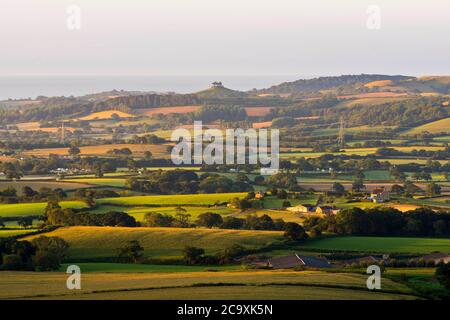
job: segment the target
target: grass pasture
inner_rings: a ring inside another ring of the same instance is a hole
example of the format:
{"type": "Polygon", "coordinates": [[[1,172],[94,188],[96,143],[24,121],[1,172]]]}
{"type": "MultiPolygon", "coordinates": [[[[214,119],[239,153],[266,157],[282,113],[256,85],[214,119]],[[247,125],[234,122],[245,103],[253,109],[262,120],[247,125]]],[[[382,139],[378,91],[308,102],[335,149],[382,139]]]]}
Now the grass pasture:
{"type": "Polygon", "coordinates": [[[367,276],[362,274],[342,273],[331,273],[316,271],[266,271],[234,271],[174,273],[115,273],[113,277],[110,273],[83,273],[83,284],[81,290],[69,291],[66,287],[67,274],[60,272],[45,273],[27,272],[2,272],[0,279],[0,298],[81,299],[222,299],[353,299],[412,299],[416,298],[413,291],[404,285],[388,279],[383,279],[383,290],[378,292],[367,291],[366,284],[367,276]]]}
{"type": "MultiPolygon", "coordinates": [[[[0,204],[0,217],[19,217],[30,216],[43,215],[45,207],[47,206],[47,202],[39,202],[37,203],[29,203],[7,204],[0,204]]],[[[59,203],[62,208],[82,208],[87,207],[85,203],[81,201],[63,201],[59,203]]]]}
{"type": "Polygon", "coordinates": [[[282,232],[268,231],[230,230],[211,229],[147,228],[103,227],[63,227],[48,233],[45,235],[61,237],[66,240],[70,245],[69,252],[70,259],[116,257],[118,248],[122,247],[127,241],[138,240],[145,250],[145,256],[153,258],[180,258],[182,249],[187,245],[204,248],[207,253],[212,253],[234,244],[239,244],[249,248],[256,248],[270,242],[276,242],[282,239],[282,232]]]}
{"type": "Polygon", "coordinates": [[[98,203],[103,204],[130,206],[156,205],[169,206],[176,206],[191,205],[204,206],[213,205],[217,202],[227,202],[231,199],[236,197],[241,198],[245,197],[247,193],[218,193],[216,194],[203,194],[169,195],[141,196],[114,198],[107,198],[98,200],[98,203]]]}
{"type": "Polygon", "coordinates": [[[32,188],[37,191],[41,188],[46,187],[44,188],[49,188],[53,189],[60,188],[64,190],[72,190],[80,188],[88,188],[93,186],[88,184],[78,183],[67,182],[61,181],[46,181],[42,180],[38,181],[34,180],[9,181],[0,181],[0,190],[2,190],[11,187],[17,190],[20,195],[23,187],[28,186],[32,188]]]}
{"type": "Polygon", "coordinates": [[[450,252],[450,239],[420,238],[388,237],[351,237],[335,237],[309,241],[302,247],[310,249],[345,251],[373,252],[386,253],[402,253],[425,254],[436,251],[445,252],[450,252]]]}
{"type": "MultiPolygon", "coordinates": [[[[112,263],[77,263],[83,273],[166,273],[189,272],[228,271],[239,270],[242,268],[238,265],[226,266],[203,266],[181,265],[160,265],[138,264],[112,263]]],[[[70,264],[62,264],[60,270],[61,272],[65,272],[67,268],[70,264]]]]}
{"type": "Polygon", "coordinates": [[[166,107],[146,108],[142,108],[137,110],[141,115],[148,116],[152,116],[158,114],[165,114],[163,115],[178,113],[192,113],[197,111],[201,108],[200,107],[199,105],[194,105],[190,106],[176,106],[166,107]]]}
{"type": "Polygon", "coordinates": [[[425,124],[411,129],[403,133],[406,134],[412,135],[414,134],[418,134],[422,132],[437,133],[445,132],[450,133],[450,118],[446,118],[444,119],[428,123],[425,124]]]}
{"type": "Polygon", "coordinates": [[[107,186],[116,187],[125,187],[126,183],[126,179],[122,178],[77,178],[75,179],[66,179],[62,181],[64,181],[74,183],[79,183],[89,185],[107,186]]]}
{"type": "Polygon", "coordinates": [[[0,229],[0,238],[12,237],[26,234],[37,231],[37,229],[0,229]]]}

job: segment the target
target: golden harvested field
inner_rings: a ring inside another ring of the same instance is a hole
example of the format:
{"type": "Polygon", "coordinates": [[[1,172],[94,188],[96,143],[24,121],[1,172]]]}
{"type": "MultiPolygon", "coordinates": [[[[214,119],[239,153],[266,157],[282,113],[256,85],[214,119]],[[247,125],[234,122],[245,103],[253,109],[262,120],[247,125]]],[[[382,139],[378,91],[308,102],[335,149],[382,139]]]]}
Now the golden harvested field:
{"type": "MultiPolygon", "coordinates": [[[[83,156],[102,155],[106,155],[108,151],[115,149],[129,148],[134,154],[142,154],[146,151],[151,151],[154,157],[167,157],[171,155],[167,151],[167,145],[156,145],[134,144],[109,144],[107,145],[102,145],[88,146],[80,147],[81,155],[83,156]]],[[[43,149],[35,149],[28,151],[24,152],[24,154],[30,156],[43,157],[47,157],[51,154],[64,155],[68,155],[69,148],[47,148],[43,149]]]]}
{"type": "Polygon", "coordinates": [[[151,116],[157,114],[162,114],[183,113],[190,113],[195,112],[201,107],[197,105],[193,105],[195,106],[180,106],[166,107],[148,108],[138,109],[139,114],[147,116],[151,116]]]}
{"type": "Polygon", "coordinates": [[[0,162],[13,162],[19,160],[17,159],[12,157],[6,156],[0,156],[0,162]]]}
{"type": "Polygon", "coordinates": [[[273,108],[274,107],[246,107],[245,110],[247,114],[247,116],[254,117],[262,117],[268,115],[273,108]]]}
{"type": "MultiPolygon", "coordinates": [[[[45,234],[48,236],[56,236],[64,239],[70,244],[69,253],[69,257],[74,258],[82,258],[113,257],[117,256],[117,249],[124,245],[127,241],[138,240],[145,250],[145,256],[155,258],[181,257],[183,248],[187,245],[204,248],[207,253],[214,253],[231,245],[235,244],[239,244],[249,248],[255,248],[271,242],[282,241],[283,232],[271,231],[236,230],[210,229],[197,228],[193,229],[185,228],[144,228],[108,227],[64,227],[45,234]]],[[[31,239],[34,237],[25,238],[25,240],[31,239]]]]}
{"type": "Polygon", "coordinates": [[[389,207],[396,209],[402,212],[404,212],[414,210],[420,208],[420,206],[409,204],[390,204],[389,207]]]}
{"type": "MultiPolygon", "coordinates": [[[[41,131],[51,133],[57,133],[60,129],[59,127],[55,127],[41,128],[39,122],[28,122],[26,123],[21,123],[17,124],[17,127],[22,131],[41,131]]],[[[65,130],[70,131],[74,131],[77,129],[70,127],[65,127],[65,130]]]]}
{"type": "Polygon", "coordinates": [[[364,93],[352,95],[339,96],[338,98],[341,99],[349,99],[374,98],[380,98],[395,97],[399,97],[409,95],[406,93],[386,92],[373,92],[369,93],[364,93]]]}
{"type": "Polygon", "coordinates": [[[116,110],[105,110],[107,111],[96,112],[80,118],[77,120],[87,121],[92,120],[96,120],[111,119],[114,114],[118,116],[120,118],[131,118],[136,116],[134,115],[116,110]]]}
{"type": "Polygon", "coordinates": [[[56,272],[48,273],[26,272],[0,272],[0,298],[59,299],[415,299],[412,290],[403,285],[388,279],[383,279],[383,292],[371,292],[366,289],[366,275],[346,273],[331,273],[316,271],[253,271],[187,272],[177,273],[82,273],[82,290],[70,291],[66,288],[67,274],[56,272]]]}
{"type": "Polygon", "coordinates": [[[445,118],[447,119],[444,119],[428,123],[411,129],[403,133],[412,135],[413,134],[418,134],[422,132],[437,133],[445,132],[450,133],[450,118],[445,118]]]}
{"type": "Polygon", "coordinates": [[[272,126],[272,121],[268,121],[266,122],[256,122],[252,124],[252,126],[255,130],[256,129],[268,128],[272,126]]]}
{"type": "Polygon", "coordinates": [[[376,87],[380,87],[389,86],[393,84],[393,81],[391,80],[378,80],[380,81],[375,81],[367,83],[363,86],[370,88],[376,87]]]}
{"type": "Polygon", "coordinates": [[[405,100],[410,98],[407,96],[397,96],[395,97],[379,97],[365,98],[351,99],[345,100],[339,103],[338,106],[343,107],[349,107],[349,108],[353,107],[357,105],[377,105],[386,103],[390,102],[399,101],[405,100]]]}

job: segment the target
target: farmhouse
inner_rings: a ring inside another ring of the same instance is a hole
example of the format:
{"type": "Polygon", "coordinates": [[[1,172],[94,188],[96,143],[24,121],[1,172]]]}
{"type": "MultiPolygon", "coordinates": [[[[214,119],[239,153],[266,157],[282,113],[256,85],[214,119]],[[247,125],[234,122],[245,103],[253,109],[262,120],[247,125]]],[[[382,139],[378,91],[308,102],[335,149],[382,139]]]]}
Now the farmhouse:
{"type": "Polygon", "coordinates": [[[297,213],[304,213],[313,212],[315,211],[315,207],[313,205],[307,204],[302,204],[304,205],[298,205],[293,207],[289,207],[285,210],[292,212],[297,213]]]}
{"type": "Polygon", "coordinates": [[[390,192],[383,187],[381,188],[377,188],[373,190],[369,198],[370,199],[374,202],[376,203],[380,203],[389,201],[390,199],[390,192]]]}
{"type": "Polygon", "coordinates": [[[268,266],[274,269],[288,269],[298,267],[328,268],[332,266],[327,259],[309,256],[306,256],[295,254],[294,255],[278,257],[273,258],[268,261],[268,266]]]}
{"type": "Polygon", "coordinates": [[[315,211],[318,214],[337,214],[340,210],[339,211],[336,207],[330,206],[318,206],[315,211]]]}
{"type": "Polygon", "coordinates": [[[355,266],[368,265],[375,264],[379,262],[380,262],[380,260],[372,256],[363,256],[365,257],[361,257],[352,259],[345,260],[340,263],[341,264],[344,266],[348,266],[357,265],[355,266]]]}
{"type": "Polygon", "coordinates": [[[259,191],[255,193],[255,198],[258,199],[264,199],[265,195],[265,193],[260,191],[259,191]]]}
{"type": "Polygon", "coordinates": [[[433,253],[423,257],[423,260],[428,263],[429,262],[434,262],[434,264],[437,264],[442,263],[446,264],[450,262],[450,255],[445,253],[433,253]]]}

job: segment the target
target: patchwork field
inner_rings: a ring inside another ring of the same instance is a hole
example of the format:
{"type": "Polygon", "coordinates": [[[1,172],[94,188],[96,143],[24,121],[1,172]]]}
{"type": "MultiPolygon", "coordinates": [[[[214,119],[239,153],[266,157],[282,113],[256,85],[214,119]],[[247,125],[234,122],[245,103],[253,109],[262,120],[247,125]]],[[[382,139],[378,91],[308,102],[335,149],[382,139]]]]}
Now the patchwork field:
{"type": "Polygon", "coordinates": [[[109,119],[113,118],[113,115],[115,115],[119,118],[132,118],[136,116],[134,115],[116,110],[105,110],[107,111],[103,111],[92,113],[86,116],[80,118],[78,119],[83,121],[98,120],[109,119]]]}
{"type": "Polygon", "coordinates": [[[66,285],[67,274],[63,273],[1,272],[0,281],[0,298],[78,299],[232,299],[379,299],[415,299],[413,291],[404,285],[400,284],[388,279],[383,279],[383,290],[378,292],[371,292],[366,289],[366,276],[361,274],[341,273],[330,273],[315,271],[304,271],[300,272],[286,271],[238,271],[230,272],[223,271],[219,272],[163,273],[115,273],[113,277],[108,273],[89,273],[83,274],[82,283],[82,289],[76,292],[67,290],[66,285]]]}
{"type": "MultiPolygon", "coordinates": [[[[17,124],[18,129],[22,131],[41,131],[49,133],[56,133],[61,129],[58,127],[41,127],[39,122],[29,122],[25,123],[21,123],[17,124]]],[[[65,130],[73,132],[77,129],[68,126],[65,126],[65,130]]]]}
{"type": "Polygon", "coordinates": [[[165,114],[180,113],[190,113],[195,112],[199,110],[200,106],[196,105],[192,106],[182,106],[164,107],[150,108],[146,108],[138,109],[139,114],[147,116],[151,116],[157,114],[162,114],[167,115],[165,114]]]}
{"type": "Polygon", "coordinates": [[[248,116],[251,117],[263,117],[269,114],[273,107],[246,107],[245,110],[248,116]]]}
{"type": "MultiPolygon", "coordinates": [[[[136,155],[141,155],[146,151],[151,151],[154,157],[167,157],[170,155],[167,151],[167,145],[158,145],[136,144],[108,144],[104,145],[87,146],[80,147],[80,155],[85,156],[89,156],[100,155],[105,156],[110,150],[117,149],[128,148],[136,155]]],[[[25,151],[24,154],[30,156],[43,157],[47,157],[51,154],[62,155],[68,155],[69,148],[46,148],[42,149],[34,149],[29,151],[25,151]]]]}
{"type": "Polygon", "coordinates": [[[138,240],[145,250],[145,256],[152,258],[180,258],[182,249],[187,245],[204,248],[207,253],[213,253],[234,244],[239,244],[249,248],[255,248],[271,242],[276,242],[282,239],[282,232],[272,231],[260,231],[238,230],[170,228],[136,228],[114,227],[64,227],[45,234],[48,236],[56,236],[64,239],[70,244],[69,253],[70,259],[87,258],[116,257],[118,248],[122,247],[127,241],[138,240]]]}

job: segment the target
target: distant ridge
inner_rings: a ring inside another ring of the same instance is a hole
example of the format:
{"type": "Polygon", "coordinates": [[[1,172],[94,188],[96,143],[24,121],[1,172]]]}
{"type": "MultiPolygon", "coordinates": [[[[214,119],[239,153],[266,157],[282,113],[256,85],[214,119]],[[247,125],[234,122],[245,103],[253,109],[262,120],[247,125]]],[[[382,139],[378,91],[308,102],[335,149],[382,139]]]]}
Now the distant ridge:
{"type": "Polygon", "coordinates": [[[397,75],[389,76],[391,75],[371,74],[363,74],[359,75],[349,75],[333,76],[321,77],[310,79],[302,79],[290,82],[286,82],[272,86],[266,89],[258,90],[257,93],[262,94],[283,94],[304,93],[341,88],[350,87],[356,88],[364,85],[364,84],[376,81],[382,81],[389,80],[393,82],[415,79],[415,77],[397,75]]]}

